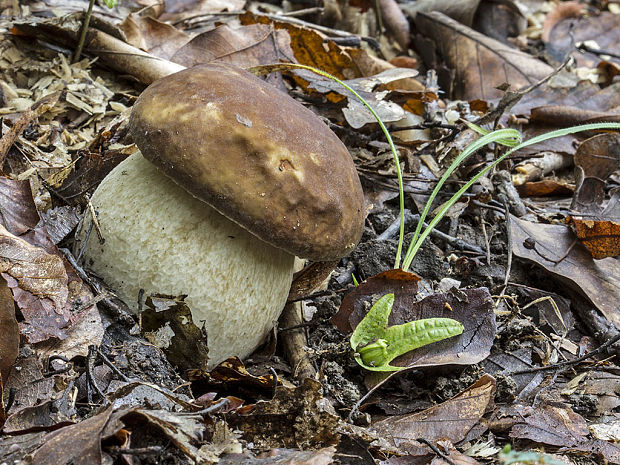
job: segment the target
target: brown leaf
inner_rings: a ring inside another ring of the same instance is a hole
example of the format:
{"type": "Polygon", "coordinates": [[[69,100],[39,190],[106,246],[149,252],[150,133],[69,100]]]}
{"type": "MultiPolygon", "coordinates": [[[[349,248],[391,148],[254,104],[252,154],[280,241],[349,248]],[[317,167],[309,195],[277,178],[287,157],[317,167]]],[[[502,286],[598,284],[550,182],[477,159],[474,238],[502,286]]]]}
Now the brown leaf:
{"type": "Polygon", "coordinates": [[[156,295],[147,297],[145,310],[141,313],[142,325],[142,331],[146,338],[154,345],[162,349],[169,361],[182,370],[193,369],[206,369],[208,357],[207,337],[193,321],[190,309],[184,301],[184,296],[179,298],[169,296],[156,295]]]}
{"type": "Polygon", "coordinates": [[[567,219],[574,228],[579,239],[583,245],[585,245],[595,259],[601,259],[620,255],[620,222],[604,220],[581,219],[571,216],[567,219]]]}
{"type": "Polygon", "coordinates": [[[495,336],[496,326],[491,297],[487,289],[483,288],[463,290],[452,294],[434,294],[420,301],[417,300],[417,283],[420,279],[417,275],[399,270],[392,270],[369,278],[344,297],[342,304],[337,314],[331,320],[342,333],[351,333],[366,314],[374,296],[380,296],[390,293],[395,295],[394,305],[389,320],[389,325],[397,325],[420,319],[438,317],[451,318],[461,322],[465,326],[462,335],[422,347],[396,358],[392,365],[396,366],[415,367],[452,364],[465,365],[479,362],[488,356],[495,336]]]}
{"type": "Polygon", "coordinates": [[[124,32],[127,42],[134,46],[150,53],[158,57],[170,60],[174,53],[190,40],[190,36],[171,25],[158,20],[150,15],[152,8],[148,6],[146,8],[130,14],[118,25],[119,29],[124,32]]]}
{"type": "Polygon", "coordinates": [[[101,448],[101,435],[113,411],[112,406],[104,411],[75,425],[67,426],[51,433],[47,436],[45,442],[33,455],[32,462],[42,465],[56,465],[70,462],[76,465],[89,465],[101,463],[102,459],[101,448]]]}
{"type": "MultiPolygon", "coordinates": [[[[558,22],[549,33],[547,49],[558,61],[563,61],[568,54],[573,55],[579,67],[595,68],[601,59],[599,54],[577,50],[575,45],[586,41],[595,41],[597,46],[602,50],[616,51],[620,40],[620,29],[618,25],[618,16],[608,11],[604,11],[599,14],[574,18],[570,17],[558,22]]],[[[619,57],[611,57],[610,61],[620,63],[619,57]]]]}
{"type": "Polygon", "coordinates": [[[480,0],[461,0],[457,1],[451,0],[418,0],[414,2],[403,3],[403,8],[405,12],[414,18],[420,13],[429,13],[433,11],[439,12],[453,19],[458,22],[467,26],[471,26],[480,3],[480,0]]]}
{"type": "Polygon", "coordinates": [[[620,276],[617,271],[619,266],[619,260],[615,258],[610,258],[594,261],[589,251],[579,244],[575,245],[567,256],[562,261],[556,262],[564,256],[575,240],[569,226],[540,224],[524,221],[511,215],[512,229],[513,253],[517,256],[531,261],[546,269],[549,273],[573,290],[579,292],[593,303],[610,322],[620,329],[620,314],[617,307],[617,303],[620,299],[620,276]],[[535,243],[535,250],[530,245],[532,239],[535,243]]]}
{"type": "Polygon", "coordinates": [[[319,32],[289,23],[276,21],[264,16],[246,12],[238,17],[243,25],[259,23],[271,25],[276,29],[287,29],[291,42],[291,47],[294,53],[294,58],[301,64],[312,66],[322,70],[341,79],[354,78],[360,75],[349,55],[340,47],[332,41],[325,41],[325,36],[319,32]]]}
{"type": "Polygon", "coordinates": [[[379,0],[378,4],[383,22],[387,30],[395,39],[402,51],[407,51],[410,39],[409,35],[410,31],[409,22],[401,9],[395,0],[379,0]]]}
{"type": "Polygon", "coordinates": [[[556,446],[565,446],[570,447],[579,444],[589,433],[588,427],[586,421],[579,415],[574,412],[567,406],[563,404],[547,405],[540,408],[536,408],[530,415],[524,418],[524,421],[513,426],[510,432],[510,436],[514,438],[527,439],[544,444],[556,446]]]}
{"type": "Polygon", "coordinates": [[[287,301],[299,300],[308,296],[318,288],[328,278],[339,262],[337,261],[333,261],[329,262],[314,262],[308,265],[294,275],[293,280],[287,301]]]}
{"type": "Polygon", "coordinates": [[[571,209],[584,213],[600,213],[603,209],[603,201],[605,197],[605,187],[606,181],[620,166],[620,134],[600,134],[582,142],[577,150],[574,158],[575,168],[576,188],[571,206],[571,209]]]}
{"type": "MultiPolygon", "coordinates": [[[[176,52],[171,60],[187,67],[209,62],[228,63],[245,68],[261,65],[277,63],[281,61],[294,61],[294,56],[289,35],[286,30],[281,29],[277,30],[267,24],[252,24],[234,29],[224,25],[198,35],[176,52]]],[[[278,74],[268,76],[267,81],[279,87],[284,87],[278,74]]]]}
{"type": "MultiPolygon", "coordinates": [[[[440,13],[419,13],[416,18],[416,25],[421,33],[434,40],[447,67],[455,71],[454,86],[451,90],[451,98],[456,99],[484,99],[489,100],[501,98],[504,93],[496,88],[508,82],[514,90],[533,84],[551,73],[553,69],[534,57],[493,39],[487,37],[459,23],[440,13]]],[[[437,66],[433,63],[426,63],[430,66],[437,66]]]]}
{"type": "Polygon", "coordinates": [[[495,379],[489,375],[484,375],[475,383],[464,391],[449,400],[418,413],[390,417],[384,420],[371,424],[370,431],[391,441],[395,447],[419,446],[417,438],[423,438],[433,443],[441,439],[446,439],[453,443],[459,442],[466,438],[468,434],[478,423],[486,411],[493,406],[493,398],[496,386],[495,379]]]}
{"type": "Polygon", "coordinates": [[[5,280],[0,277],[0,333],[2,336],[0,338],[0,381],[6,381],[10,370],[17,357],[19,346],[20,338],[18,325],[15,316],[15,308],[12,294],[5,280]]]}
{"type": "Polygon", "coordinates": [[[212,15],[220,12],[229,11],[238,11],[242,9],[246,3],[245,0],[167,0],[165,3],[165,10],[160,19],[173,24],[181,22],[185,19],[190,20],[197,17],[212,15]]]}
{"type": "Polygon", "coordinates": [[[12,290],[14,298],[20,308],[25,320],[21,325],[22,333],[30,342],[40,342],[50,337],[65,338],[64,328],[69,324],[70,313],[65,307],[69,293],[67,286],[68,279],[62,259],[46,252],[42,248],[33,246],[24,240],[9,233],[4,227],[0,226],[0,271],[12,290]]]}
{"type": "Polygon", "coordinates": [[[584,5],[576,1],[566,1],[556,5],[555,8],[546,15],[544,23],[541,37],[544,42],[549,42],[551,32],[558,22],[568,18],[576,18],[580,16],[584,8],[584,5]]]}
{"type": "Polygon", "coordinates": [[[88,152],[77,161],[75,167],[56,191],[62,198],[67,200],[72,206],[81,202],[85,202],[84,198],[84,194],[91,193],[105,176],[117,165],[137,150],[134,145],[130,147],[117,150],[106,150],[104,156],[96,152],[88,152]]]}
{"type": "Polygon", "coordinates": [[[526,30],[528,23],[526,16],[520,9],[516,2],[511,1],[497,2],[493,0],[484,0],[479,7],[480,14],[477,14],[472,28],[481,33],[487,36],[505,43],[510,43],[512,39],[517,37],[526,30]]]}
{"type": "Polygon", "coordinates": [[[0,177],[0,217],[2,224],[12,234],[19,236],[36,227],[39,221],[39,218],[32,194],[29,181],[18,181],[3,177],[0,177]]]}

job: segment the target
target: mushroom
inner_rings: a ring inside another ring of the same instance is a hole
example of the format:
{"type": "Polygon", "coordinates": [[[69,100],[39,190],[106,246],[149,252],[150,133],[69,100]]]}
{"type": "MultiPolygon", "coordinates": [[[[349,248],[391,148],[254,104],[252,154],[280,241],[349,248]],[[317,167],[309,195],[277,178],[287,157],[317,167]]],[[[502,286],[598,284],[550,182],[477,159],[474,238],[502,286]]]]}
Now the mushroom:
{"type": "MultiPolygon", "coordinates": [[[[129,127],[139,152],[127,158],[107,175],[92,196],[105,243],[88,240],[84,253],[86,264],[132,309],[137,312],[140,289],[149,294],[185,295],[195,323],[207,329],[210,368],[233,354],[242,358],[252,353],[273,327],[284,306],[291,283],[295,256],[320,261],[337,259],[351,252],[361,237],[364,218],[364,198],[356,169],[345,146],[315,114],[287,95],[240,68],[223,64],[210,64],[188,69],[155,81],[139,97],[132,110],[129,127]]],[[[81,248],[91,221],[87,213],[77,233],[76,248],[81,248]]]]}

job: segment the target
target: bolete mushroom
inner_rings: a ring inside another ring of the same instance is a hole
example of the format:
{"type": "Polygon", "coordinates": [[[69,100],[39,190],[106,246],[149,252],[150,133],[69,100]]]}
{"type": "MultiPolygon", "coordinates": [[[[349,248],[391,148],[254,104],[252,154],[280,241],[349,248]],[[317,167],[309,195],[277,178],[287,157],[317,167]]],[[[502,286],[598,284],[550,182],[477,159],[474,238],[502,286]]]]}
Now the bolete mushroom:
{"type": "MultiPolygon", "coordinates": [[[[291,281],[295,256],[317,261],[337,259],[349,253],[356,245],[363,229],[364,200],[359,178],[347,149],[317,116],[289,96],[242,69],[222,64],[211,64],[188,69],[156,81],[143,92],[133,107],[129,129],[140,152],[124,160],[102,181],[92,197],[105,242],[90,239],[85,248],[86,265],[97,274],[136,312],[139,292],[185,295],[195,323],[207,328],[211,367],[232,355],[246,357],[263,341],[284,307],[291,281]]],[[[88,214],[78,231],[76,248],[80,248],[90,221],[88,214]]]]}

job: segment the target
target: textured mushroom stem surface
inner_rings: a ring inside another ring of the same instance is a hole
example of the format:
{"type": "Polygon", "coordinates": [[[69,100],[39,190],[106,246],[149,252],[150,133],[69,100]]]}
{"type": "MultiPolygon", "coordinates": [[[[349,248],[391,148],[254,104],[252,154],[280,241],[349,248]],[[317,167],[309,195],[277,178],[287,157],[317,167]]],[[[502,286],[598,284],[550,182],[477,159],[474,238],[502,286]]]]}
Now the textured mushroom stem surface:
{"type": "MultiPolygon", "coordinates": [[[[102,278],[130,308],[137,312],[138,292],[142,289],[148,294],[187,295],[186,302],[191,309],[194,322],[199,327],[204,320],[208,338],[210,368],[232,355],[247,357],[263,340],[274,325],[285,304],[292,279],[294,256],[260,240],[220,214],[209,206],[193,197],[162,173],[138,153],[121,163],[104,179],[92,197],[105,241],[103,245],[92,234],[85,250],[85,264],[102,278]]],[[[87,215],[81,226],[76,247],[80,247],[91,221],[87,215]]]]}

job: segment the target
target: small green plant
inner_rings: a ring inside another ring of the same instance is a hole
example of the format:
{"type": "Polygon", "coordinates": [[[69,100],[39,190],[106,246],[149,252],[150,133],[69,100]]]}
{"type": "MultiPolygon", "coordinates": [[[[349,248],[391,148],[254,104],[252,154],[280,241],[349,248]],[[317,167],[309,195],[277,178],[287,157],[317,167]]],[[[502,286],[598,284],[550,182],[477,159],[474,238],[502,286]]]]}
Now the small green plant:
{"type": "Polygon", "coordinates": [[[397,371],[407,368],[389,365],[391,361],[397,357],[418,348],[462,333],[464,328],[460,322],[447,318],[434,318],[417,320],[403,324],[388,327],[388,319],[391,313],[394,302],[394,294],[386,294],[377,301],[363,319],[357,326],[349,340],[354,353],[355,359],[359,365],[368,370],[386,372],[397,371]]]}
{"type": "MultiPolygon", "coordinates": [[[[450,209],[472,185],[510,155],[519,149],[551,139],[584,131],[601,130],[620,130],[620,123],[593,123],[557,130],[523,141],[521,133],[514,129],[503,129],[488,131],[471,123],[465,123],[471,128],[480,133],[481,137],[468,146],[450,165],[442,176],[432,192],[421,215],[412,240],[401,264],[405,222],[403,181],[398,154],[390,133],[376,112],[355,90],[339,79],[323,71],[309,66],[297,64],[286,64],[281,67],[303,68],[337,82],[355,96],[370,112],[376,120],[385,136],[392,153],[397,174],[399,191],[400,224],[399,239],[394,268],[408,271],[419,249],[426,238],[450,209]],[[444,184],[454,171],[470,156],[483,147],[494,142],[511,148],[475,175],[446,202],[441,207],[438,212],[422,232],[423,225],[435,199],[444,184]]],[[[373,371],[395,371],[403,368],[388,365],[394,358],[418,347],[463,333],[462,325],[457,333],[459,323],[454,320],[442,318],[415,321],[394,327],[387,328],[387,320],[392,308],[394,296],[388,293],[376,303],[355,330],[350,340],[357,362],[366,369],[373,371]],[[431,327],[441,330],[431,334],[427,329],[431,327]]]]}
{"type": "Polygon", "coordinates": [[[499,455],[499,458],[503,465],[510,465],[514,464],[527,465],[563,465],[566,463],[559,460],[557,460],[549,456],[538,452],[530,451],[522,451],[522,452],[511,450],[510,444],[507,444],[502,450],[499,455]]]}

